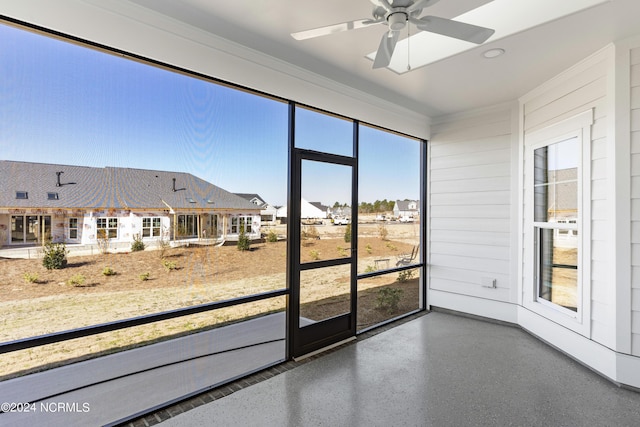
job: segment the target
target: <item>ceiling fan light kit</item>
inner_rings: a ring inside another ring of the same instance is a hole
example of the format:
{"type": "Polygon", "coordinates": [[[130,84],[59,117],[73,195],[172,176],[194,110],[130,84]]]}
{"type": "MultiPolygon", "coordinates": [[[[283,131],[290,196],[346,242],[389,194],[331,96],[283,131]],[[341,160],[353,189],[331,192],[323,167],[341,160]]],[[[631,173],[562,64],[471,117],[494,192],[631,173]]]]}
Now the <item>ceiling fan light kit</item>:
{"type": "Polygon", "coordinates": [[[423,10],[440,0],[378,0],[370,0],[374,6],[372,14],[373,19],[363,19],[292,33],[292,37],[298,40],[303,40],[336,33],[363,28],[379,24],[387,25],[390,29],[383,36],[378,48],[373,65],[374,69],[388,67],[390,62],[401,31],[410,23],[415,25],[418,30],[434,33],[477,44],[481,44],[494,34],[494,30],[487,28],[435,16],[426,16],[419,18],[423,10]]]}

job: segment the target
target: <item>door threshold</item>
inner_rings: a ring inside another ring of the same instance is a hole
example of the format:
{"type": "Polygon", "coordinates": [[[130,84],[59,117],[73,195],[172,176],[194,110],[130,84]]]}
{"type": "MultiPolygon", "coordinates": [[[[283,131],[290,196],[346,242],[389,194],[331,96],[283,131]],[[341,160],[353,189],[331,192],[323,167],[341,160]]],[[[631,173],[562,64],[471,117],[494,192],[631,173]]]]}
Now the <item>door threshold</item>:
{"type": "Polygon", "coordinates": [[[332,344],[322,348],[295,358],[292,359],[296,362],[301,361],[308,358],[337,347],[357,339],[356,335],[346,339],[332,344]]]}

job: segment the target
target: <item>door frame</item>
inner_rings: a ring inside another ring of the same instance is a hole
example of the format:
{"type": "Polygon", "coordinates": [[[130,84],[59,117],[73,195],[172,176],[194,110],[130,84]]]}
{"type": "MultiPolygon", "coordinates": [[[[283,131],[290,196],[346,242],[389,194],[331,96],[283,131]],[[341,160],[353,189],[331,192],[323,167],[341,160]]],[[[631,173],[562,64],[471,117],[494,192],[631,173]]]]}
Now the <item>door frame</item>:
{"type": "Polygon", "coordinates": [[[289,350],[290,357],[299,357],[356,336],[357,303],[357,158],[297,148],[292,148],[290,176],[291,195],[288,209],[289,223],[289,277],[290,291],[288,308],[289,350]],[[300,264],[301,221],[302,165],[303,160],[348,166],[352,168],[351,181],[351,250],[348,258],[341,258],[300,264]],[[303,327],[300,326],[300,271],[346,264],[350,264],[350,312],[303,327]]]}

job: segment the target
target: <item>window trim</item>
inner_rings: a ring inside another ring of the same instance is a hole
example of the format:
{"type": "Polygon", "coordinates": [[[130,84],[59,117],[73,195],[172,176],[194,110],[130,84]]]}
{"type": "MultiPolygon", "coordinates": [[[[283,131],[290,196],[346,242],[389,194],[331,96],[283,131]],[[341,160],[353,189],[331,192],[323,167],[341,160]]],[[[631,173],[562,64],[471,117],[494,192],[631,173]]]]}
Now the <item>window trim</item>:
{"type": "Polygon", "coordinates": [[[113,239],[118,240],[119,238],[119,225],[120,225],[118,217],[97,217],[96,220],[96,240],[97,238],[98,230],[103,229],[107,230],[107,235],[109,239],[113,239]],[[106,227],[100,227],[99,224],[100,220],[106,220],[106,227]],[[115,237],[110,236],[109,230],[115,230],[115,237]],[[115,220],[115,227],[111,227],[111,220],[115,220]]]}
{"type": "Polygon", "coordinates": [[[161,237],[162,233],[162,218],[157,216],[156,217],[148,216],[142,218],[141,224],[142,224],[141,228],[142,232],[141,236],[144,240],[144,238],[157,238],[161,237]],[[145,220],[150,220],[150,226],[144,226],[145,220]],[[149,235],[145,236],[144,232],[145,228],[149,230],[149,235]],[[158,226],[154,226],[154,220],[158,220],[159,223],[158,226]],[[157,229],[158,233],[154,235],[154,229],[157,229]]]}
{"type": "Polygon", "coordinates": [[[591,191],[591,126],[593,122],[593,110],[588,110],[580,114],[524,136],[525,155],[524,208],[523,288],[523,306],[531,311],[565,327],[586,336],[590,335],[591,325],[591,277],[590,273],[591,259],[591,217],[590,213],[591,191]],[[537,235],[539,228],[566,228],[559,225],[551,227],[545,222],[536,222],[534,216],[534,176],[533,165],[534,153],[536,149],[567,140],[573,138],[577,138],[579,148],[578,177],[578,193],[577,197],[578,213],[575,228],[578,232],[578,277],[577,312],[568,309],[537,297],[538,293],[539,263],[540,251],[537,235]]]}
{"type": "Polygon", "coordinates": [[[78,217],[72,217],[68,218],[68,235],[69,240],[79,240],[79,228],[80,230],[79,224],[80,222],[78,217]],[[72,220],[76,220],[76,226],[72,228],[72,223],[71,225],[72,220]],[[71,232],[72,234],[72,230],[76,232],[76,237],[72,237],[71,232]]]}

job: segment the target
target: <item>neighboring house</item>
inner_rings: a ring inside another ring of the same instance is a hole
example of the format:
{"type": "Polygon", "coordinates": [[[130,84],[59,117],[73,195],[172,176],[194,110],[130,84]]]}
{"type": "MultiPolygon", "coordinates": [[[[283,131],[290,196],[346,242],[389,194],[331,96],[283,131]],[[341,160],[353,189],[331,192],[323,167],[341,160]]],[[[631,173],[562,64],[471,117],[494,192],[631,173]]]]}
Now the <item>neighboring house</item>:
{"type": "Polygon", "coordinates": [[[277,208],[274,206],[272,206],[263,200],[258,194],[244,193],[234,193],[237,195],[250,202],[254,204],[260,208],[261,222],[262,224],[269,223],[275,223],[276,221],[277,208]]]}
{"type": "Polygon", "coordinates": [[[396,200],[393,212],[394,217],[418,218],[419,214],[419,206],[418,201],[412,200],[396,200]]]}
{"type": "Polygon", "coordinates": [[[243,225],[250,238],[258,238],[260,234],[260,209],[254,204],[236,195],[188,173],[109,167],[102,168],[8,161],[0,161],[0,238],[4,245],[20,245],[41,243],[44,236],[50,235],[54,242],[85,244],[95,244],[99,236],[106,235],[113,244],[132,242],[137,234],[145,241],[205,238],[236,240],[243,225]]]}
{"type": "MultiPolygon", "coordinates": [[[[309,202],[302,198],[301,203],[301,219],[326,219],[328,216],[329,207],[321,204],[320,202],[309,202]]],[[[277,209],[277,217],[284,223],[286,223],[286,219],[288,215],[288,209],[286,205],[277,209]]]]}

